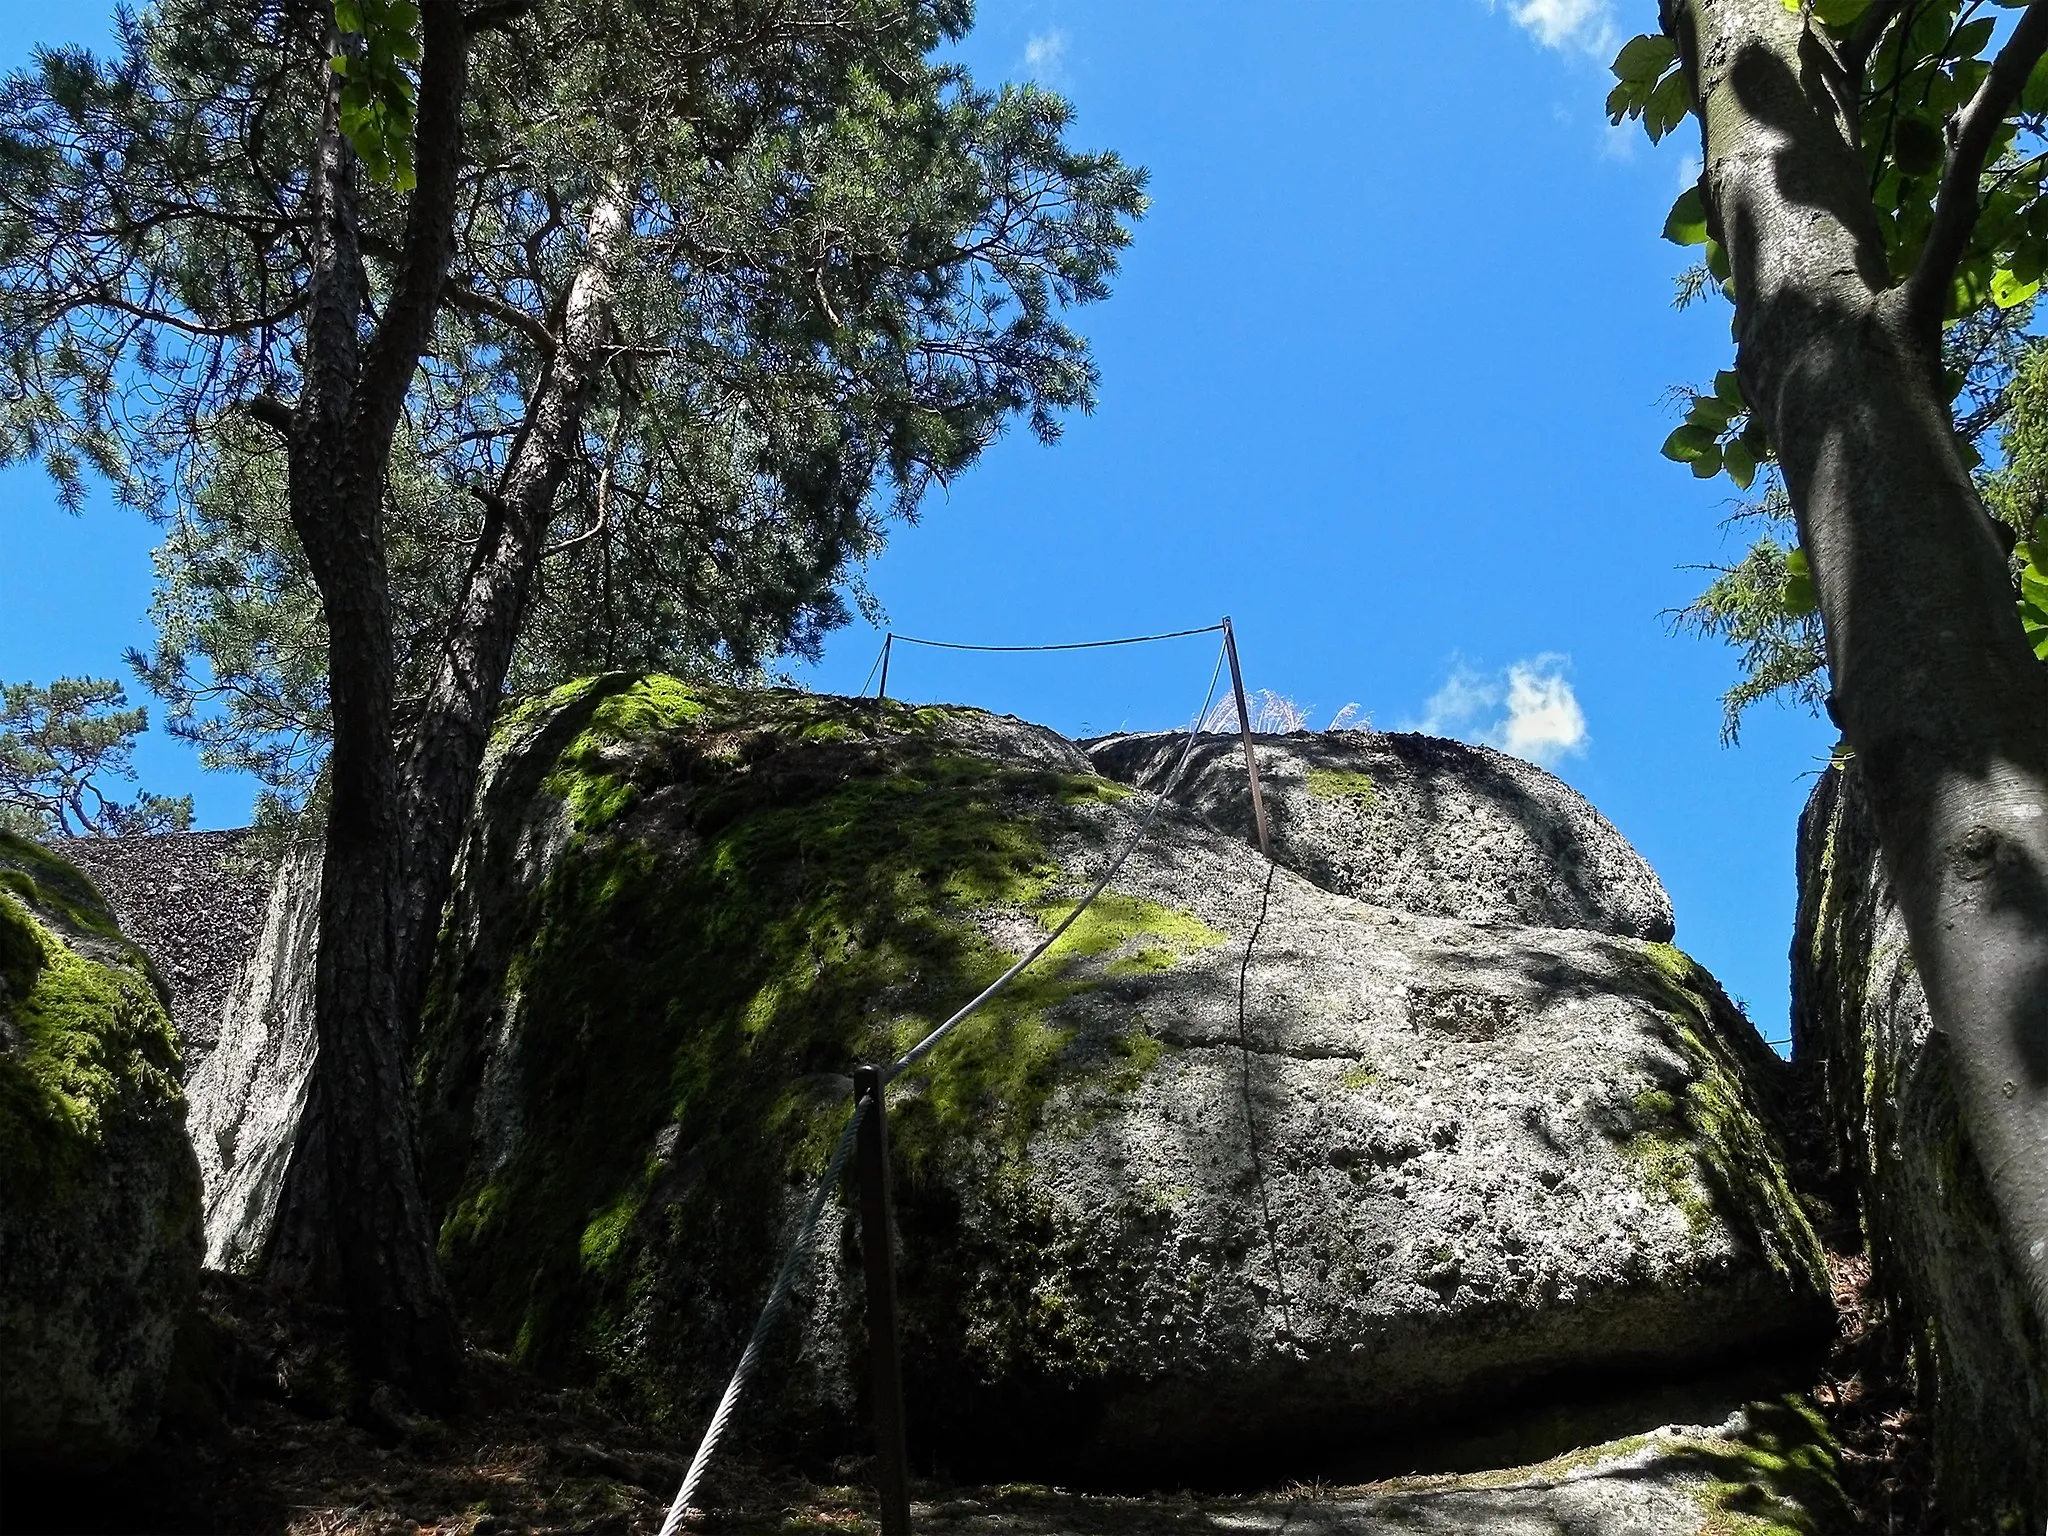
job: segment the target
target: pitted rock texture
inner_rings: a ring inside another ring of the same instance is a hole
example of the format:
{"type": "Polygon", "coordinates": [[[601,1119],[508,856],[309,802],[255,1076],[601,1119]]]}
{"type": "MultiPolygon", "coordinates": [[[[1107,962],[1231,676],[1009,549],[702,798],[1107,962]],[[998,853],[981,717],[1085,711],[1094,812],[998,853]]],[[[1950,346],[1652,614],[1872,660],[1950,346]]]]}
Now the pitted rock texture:
{"type": "Polygon", "coordinates": [[[204,1178],[206,1262],[209,1267],[241,1273],[256,1265],[268,1236],[307,1093],[316,1049],[313,1015],[314,959],[317,945],[321,847],[310,839],[289,849],[279,863],[262,906],[257,938],[225,1001],[218,1044],[190,1076],[191,1134],[204,1178]]]}
{"type": "Polygon", "coordinates": [[[1498,1536],[1774,1536],[1846,1536],[1855,1523],[1837,1482],[1839,1455],[1810,1406],[1798,1398],[1751,1404],[1713,1425],[1669,1425],[1538,1464],[1460,1476],[1405,1477],[1361,1488],[1311,1486],[1240,1499],[1094,1497],[1025,1486],[963,1495],[914,1506],[916,1529],[938,1536],[1059,1536],[1074,1532],[1118,1533],[1122,1536],[1498,1536]]]}
{"type": "MultiPolygon", "coordinates": [[[[1087,915],[1035,970],[891,1089],[912,1443],[971,1476],[1146,1466],[1196,1482],[1216,1457],[1253,1455],[1304,1472],[1335,1443],[1535,1397],[1559,1377],[1679,1374],[1767,1349],[1795,1356],[1825,1334],[1821,1255],[1785,1177],[1771,1116],[1780,1064],[1700,968],[1670,947],[1581,928],[1488,926],[1367,904],[1278,870],[1239,1004],[1239,977],[1267,869],[1244,842],[1169,812],[1087,915]]],[[[425,1029],[421,1074],[426,1150],[451,1278],[483,1336],[552,1374],[591,1381],[657,1419],[702,1423],[845,1113],[850,1065],[899,1052],[1046,934],[1138,824],[1146,803],[1119,784],[1045,757],[1036,730],[969,712],[610,678],[526,706],[499,733],[463,862],[425,1029]]],[[[861,1445],[857,1236],[835,1208],[788,1328],[757,1376],[746,1422],[820,1452],[861,1445]]]]}
{"type": "MultiPolygon", "coordinates": [[[[1586,929],[1664,943],[1675,934],[1670,901],[1657,876],[1614,827],[1577,792],[1540,768],[1493,749],[1418,734],[1333,731],[1254,737],[1276,859],[1326,889],[1384,906],[1475,922],[1586,929]]],[[[1241,739],[1204,734],[1172,791],[1172,798],[1221,830],[1251,840],[1256,836],[1241,739]]],[[[1165,789],[1188,741],[1182,732],[1109,736],[1083,744],[1098,773],[1149,791],[1165,789]]]]}
{"type": "Polygon", "coordinates": [[[148,956],[169,988],[172,1021],[178,1030],[188,1070],[197,1068],[219,1039],[224,1009],[256,944],[271,870],[246,831],[214,831],[119,838],[69,838],[53,844],[57,852],[87,873],[125,932],[148,956]]]}
{"type": "Polygon", "coordinates": [[[1933,1029],[1900,910],[1888,883],[1870,811],[1854,761],[1837,761],[1819,780],[1800,820],[1799,909],[1793,951],[1793,1061],[1820,1073],[1835,1158],[1856,1184],[1876,1273],[1916,1341],[1917,1376],[1932,1423],[1938,1499],[1950,1531],[2034,1530],[2048,1523],[2048,1351],[2033,1324],[2022,1277],[2009,1259],[1979,1164],[1959,1118],[1945,1036],[1933,1029]]]}
{"type": "Polygon", "coordinates": [[[200,1178],[185,1132],[177,1041],[158,979],[81,871],[46,849],[0,832],[0,1463],[17,1472],[97,1469],[141,1446],[153,1433],[178,1331],[197,1291],[200,1255],[200,1178]]]}

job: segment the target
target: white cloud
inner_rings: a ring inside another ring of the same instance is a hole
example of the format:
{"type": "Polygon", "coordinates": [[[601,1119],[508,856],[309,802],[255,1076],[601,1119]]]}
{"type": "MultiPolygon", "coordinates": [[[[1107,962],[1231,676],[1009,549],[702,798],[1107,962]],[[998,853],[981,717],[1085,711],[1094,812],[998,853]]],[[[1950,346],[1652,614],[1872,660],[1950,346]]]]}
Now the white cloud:
{"type": "MultiPolygon", "coordinates": [[[[1612,0],[1508,0],[1506,8],[1511,18],[1537,38],[1542,45],[1563,51],[1583,51],[1596,54],[1609,53],[1617,46],[1620,34],[1612,12],[1612,0]]],[[[1489,8],[1499,8],[1501,0],[1488,0],[1489,8]]]]}
{"type": "Polygon", "coordinates": [[[1056,28],[1029,36],[1024,48],[1023,63],[1025,71],[1035,77],[1050,78],[1058,76],[1065,57],[1068,39],[1064,31],[1056,28]]]}
{"type": "Polygon", "coordinates": [[[1547,766],[1584,751],[1589,738],[1586,719],[1565,671],[1568,659],[1550,652],[1515,662],[1500,673],[1482,673],[1460,664],[1428,703],[1425,718],[1416,728],[1426,733],[1455,736],[1489,745],[1547,766]]]}

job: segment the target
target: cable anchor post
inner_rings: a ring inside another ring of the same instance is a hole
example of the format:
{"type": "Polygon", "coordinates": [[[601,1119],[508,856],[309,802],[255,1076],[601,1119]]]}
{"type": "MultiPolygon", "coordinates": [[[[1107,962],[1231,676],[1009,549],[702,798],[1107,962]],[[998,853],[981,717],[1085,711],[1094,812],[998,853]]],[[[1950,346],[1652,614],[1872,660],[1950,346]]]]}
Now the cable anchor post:
{"type": "Polygon", "coordinates": [[[1270,864],[1274,861],[1270,845],[1269,826],[1254,749],[1247,701],[1231,619],[1226,615],[1222,621],[1225,648],[1230,668],[1244,754],[1249,776],[1250,794],[1259,846],[1262,854],[1270,864]]]}
{"type": "Polygon", "coordinates": [[[887,697],[888,676],[894,637],[893,633],[887,633],[881,659],[877,697],[878,701],[887,697]]]}
{"type": "Polygon", "coordinates": [[[897,1308],[892,1249],[892,1218],[883,1068],[863,1064],[854,1071],[854,1095],[856,1108],[865,1101],[867,1109],[856,1133],[855,1153],[859,1198],[876,1460],[882,1536],[910,1536],[911,1530],[897,1308]]]}

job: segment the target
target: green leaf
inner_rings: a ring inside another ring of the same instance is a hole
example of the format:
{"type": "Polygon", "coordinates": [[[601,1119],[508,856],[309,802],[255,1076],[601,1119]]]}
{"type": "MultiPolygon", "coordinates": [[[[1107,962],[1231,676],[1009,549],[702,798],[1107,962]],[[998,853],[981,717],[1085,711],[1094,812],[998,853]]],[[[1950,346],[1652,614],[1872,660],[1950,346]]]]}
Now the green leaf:
{"type": "Polygon", "coordinates": [[[1716,434],[1713,430],[1688,422],[1675,429],[1667,438],[1661,450],[1664,456],[1674,461],[1689,463],[1696,461],[1709,451],[1716,451],[1716,434]]]}
{"type": "Polygon", "coordinates": [[[1695,185],[1680,194],[1673,206],[1664,225],[1663,238],[1679,246],[1703,245],[1708,241],[1707,220],[1699,188],[1695,185]]]}
{"type": "Polygon", "coordinates": [[[1982,17],[1960,28],[1955,34],[1949,50],[1949,57],[1958,60],[1971,60],[1977,58],[1991,37],[1996,25],[1996,18],[1982,17]]]}
{"type": "Polygon", "coordinates": [[[1611,67],[1615,77],[1624,82],[1647,84],[1656,81],[1676,60],[1676,50],[1670,39],[1659,33],[1632,37],[1619,51],[1611,67]]]}
{"type": "Polygon", "coordinates": [[[2030,115],[2038,115],[2048,110],[2048,54],[2033,67],[2021,92],[2019,103],[2021,111],[2030,115]]]}
{"type": "Polygon", "coordinates": [[[1873,0],[1812,0],[1811,13],[1828,26],[1837,28],[1849,26],[1858,20],[1869,7],[1873,0]]]}
{"type": "Polygon", "coordinates": [[[1803,617],[1818,611],[1817,593],[1807,558],[1803,549],[1795,547],[1787,552],[1785,559],[1785,576],[1780,592],[1781,606],[1790,617],[1803,617]]]}
{"type": "Polygon", "coordinates": [[[1743,408],[1716,395],[1696,395],[1693,400],[1689,413],[1689,421],[1712,431],[1717,435],[1726,429],[1743,408]]]}
{"type": "Polygon", "coordinates": [[[1740,490],[1748,491],[1754,483],[1757,471],[1756,461],[1743,446],[1739,438],[1722,444],[1721,449],[1724,470],[1740,490]]]}
{"type": "Polygon", "coordinates": [[[2010,310],[2026,302],[2037,294],[2041,286],[2038,276],[2029,281],[2022,282],[2013,271],[2000,269],[1994,273],[1990,286],[1991,297],[2000,310],[2010,310]]]}
{"type": "Polygon", "coordinates": [[[1644,125],[1653,143],[1658,142],[1690,113],[1692,102],[1690,85],[1681,69],[1665,76],[1652,92],[1644,111],[1644,125]]]}
{"type": "Polygon", "coordinates": [[[1697,479],[1708,479],[1719,473],[1722,467],[1723,455],[1722,450],[1718,444],[1710,444],[1707,450],[1691,461],[1692,472],[1697,479]]]}
{"type": "Polygon", "coordinates": [[[1732,279],[1732,269],[1725,248],[1717,241],[1710,238],[1705,244],[1705,260],[1711,276],[1724,283],[1732,279]]]}
{"type": "Polygon", "coordinates": [[[1929,175],[1940,168],[1945,158],[1946,146],[1942,133],[1938,128],[1919,117],[1903,116],[1895,124],[1892,143],[1892,158],[1903,175],[1913,177],[1929,175]]]}
{"type": "Polygon", "coordinates": [[[1714,383],[1714,393],[1720,399],[1739,408],[1746,408],[1746,402],[1737,373],[1733,370],[1719,370],[1716,375],[1714,383]]]}
{"type": "Polygon", "coordinates": [[[1955,434],[1954,439],[1957,453],[1965,469],[1974,469],[1981,465],[1983,461],[1981,454],[1970,440],[1960,434],[1955,434]]]}

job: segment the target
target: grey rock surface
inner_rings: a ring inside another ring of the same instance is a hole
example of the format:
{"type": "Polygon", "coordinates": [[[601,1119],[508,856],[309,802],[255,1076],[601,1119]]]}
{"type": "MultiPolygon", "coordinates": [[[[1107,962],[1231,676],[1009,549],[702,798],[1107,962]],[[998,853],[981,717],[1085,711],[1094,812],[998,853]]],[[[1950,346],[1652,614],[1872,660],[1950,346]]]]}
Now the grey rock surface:
{"type": "MultiPolygon", "coordinates": [[[[1669,899],[1656,875],[1614,827],[1576,791],[1532,764],[1487,747],[1416,734],[1346,730],[1259,736],[1254,741],[1277,859],[1326,889],[1389,907],[1476,922],[1584,929],[1662,942],[1675,933],[1669,899]]],[[[1256,836],[1241,741],[1236,736],[1204,735],[1172,797],[1214,827],[1249,840],[1256,836]]],[[[1183,732],[1109,736],[1083,744],[1098,773],[1149,791],[1164,788],[1187,740],[1183,732]]]]}
{"type": "Polygon", "coordinates": [[[1796,1531],[1842,1536],[1852,1527],[1832,1475],[1789,1477],[1757,1456],[1801,1448],[1822,1468],[1832,1468],[1833,1448],[1793,1426],[1790,1446],[1783,1435],[1797,1410],[1785,1404],[1757,1404],[1713,1425],[1669,1425],[1540,1464],[1475,1475],[1407,1478],[1360,1489],[1313,1487],[1242,1499],[1144,1499],[1078,1495],[1024,1487],[916,1505],[915,1528],[941,1536],[1063,1536],[1067,1533],[1217,1533],[1251,1533],[1255,1536],[1597,1536],[1719,1536],[1723,1533],[1796,1531]]]}
{"type": "Polygon", "coordinates": [[[185,1132],[177,1043],[159,981],[80,870],[45,849],[0,833],[0,1462],[9,1472],[95,1470],[135,1450],[153,1434],[179,1328],[196,1295],[200,1257],[200,1179],[185,1132]]]}
{"type": "Polygon", "coordinates": [[[224,1002],[217,1045],[190,1076],[191,1135],[205,1183],[205,1258],[208,1267],[238,1272],[255,1265],[267,1239],[305,1101],[315,1054],[312,995],[322,852],[315,841],[288,850],[272,876],[256,936],[224,1002]]]}
{"type": "Polygon", "coordinates": [[[116,838],[62,839],[51,846],[91,877],[126,934],[147,954],[169,989],[172,1020],[179,1032],[189,1072],[203,1061],[219,1038],[224,1008],[254,947],[271,870],[246,831],[232,830],[116,838]]]}
{"type": "Polygon", "coordinates": [[[2048,1350],[2036,1331],[2019,1272],[2009,1260],[1981,1170],[1958,1115],[1945,1035],[1934,1029],[1909,947],[1904,919],[1890,888],[1858,772],[1851,761],[1832,765],[1817,784],[1801,817],[1799,847],[1799,906],[1793,952],[1793,1045],[1794,1061],[1819,1072],[1836,1164],[1855,1184],[1877,1277],[1918,1339],[1918,1376],[1932,1428],[1938,1490],[1948,1529],[1961,1532],[2031,1529],[2048,1519],[2048,1350]]]}
{"type": "MultiPolygon", "coordinates": [[[[1589,929],[1485,924],[1368,904],[1282,869],[1262,903],[1266,867],[1245,843],[1176,812],[1164,818],[1042,972],[894,1085],[901,1281],[916,1438],[979,1473],[1147,1464],[1184,1479],[1246,1448],[1306,1471],[1335,1444],[1537,1398],[1561,1377],[1675,1375],[1770,1350],[1794,1358],[1823,1339],[1828,1317],[1818,1245],[1785,1181],[1771,1111],[1781,1066],[1699,967],[1670,947],[1589,929]]],[[[517,716],[495,747],[451,915],[422,1069],[427,1165],[439,1182],[451,1276],[484,1333],[544,1369],[597,1380],[643,1409],[697,1423],[720,1389],[794,1215],[844,1116],[847,1069],[902,1048],[1048,931],[1145,814],[1145,800],[1089,773],[1007,756],[1004,725],[978,713],[610,682],[517,716]]],[[[858,1445],[857,1237],[836,1210],[801,1296],[802,1319],[761,1372],[749,1422],[818,1447],[858,1445]]]]}

